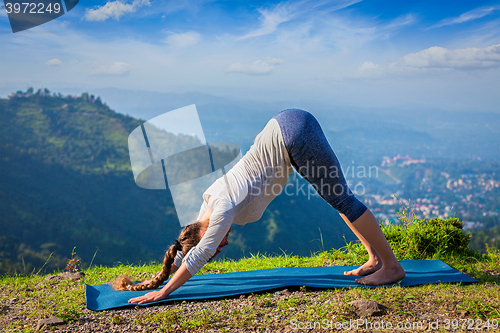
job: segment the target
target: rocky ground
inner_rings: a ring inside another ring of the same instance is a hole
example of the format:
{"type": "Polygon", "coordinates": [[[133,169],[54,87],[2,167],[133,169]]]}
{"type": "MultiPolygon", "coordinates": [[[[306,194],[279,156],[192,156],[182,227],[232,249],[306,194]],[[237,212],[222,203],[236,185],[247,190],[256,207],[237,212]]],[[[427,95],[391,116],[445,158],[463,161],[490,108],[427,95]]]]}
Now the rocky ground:
{"type": "MultiPolygon", "coordinates": [[[[424,331],[464,331],[468,329],[486,331],[484,325],[479,326],[476,316],[469,311],[460,310],[460,301],[467,296],[458,290],[443,306],[439,292],[434,293],[431,287],[421,292],[427,295],[420,295],[411,288],[399,288],[382,297],[380,303],[369,299],[381,293],[386,293],[385,289],[359,291],[360,288],[345,290],[307,290],[303,288],[291,288],[272,292],[245,295],[228,299],[171,303],[151,306],[138,306],[109,311],[95,312],[86,309],[82,300],[72,320],[64,320],[38,312],[33,312],[34,303],[28,298],[3,298],[0,307],[0,331],[49,332],[292,332],[349,331],[365,332],[398,330],[403,332],[424,331]],[[14,326],[8,324],[19,323],[14,326]]],[[[43,290],[44,283],[54,286],[66,279],[74,279],[74,288],[82,288],[78,276],[50,276],[32,290],[43,290]]],[[[41,308],[46,308],[50,304],[44,305],[37,304],[41,308]]],[[[499,331],[491,326],[489,331],[499,331]]],[[[37,298],[37,302],[43,302],[43,298],[37,298]]],[[[489,286],[498,289],[498,285],[489,286]]]]}
{"type": "MultiPolygon", "coordinates": [[[[329,300],[319,302],[313,301],[323,297],[324,291],[305,292],[299,290],[293,291],[286,289],[272,293],[262,299],[256,295],[242,296],[224,301],[223,307],[220,300],[197,302],[185,302],[153,306],[128,308],[102,312],[94,312],[83,308],[81,317],[75,321],[67,323],[56,317],[42,319],[30,318],[19,313],[26,312],[25,304],[20,304],[13,300],[3,309],[2,324],[6,323],[10,320],[25,320],[25,330],[35,329],[39,331],[64,332],[155,332],[174,331],[191,332],[195,331],[206,332],[254,332],[259,331],[280,332],[301,331],[301,323],[292,321],[288,316],[281,314],[276,305],[291,297],[299,304],[284,310],[290,314],[311,312],[311,309],[306,309],[301,303],[310,303],[318,306],[329,304],[329,300]],[[215,324],[216,328],[201,327],[197,329],[193,327],[184,328],[174,322],[167,326],[161,315],[157,323],[144,319],[171,312],[194,318],[203,316],[203,312],[208,309],[219,312],[229,309],[244,309],[250,307],[259,309],[249,322],[244,318],[227,318],[227,326],[222,322],[215,324]],[[234,323],[242,319],[246,323],[240,328],[234,328],[234,323]]],[[[387,308],[373,301],[358,300],[352,302],[352,314],[354,318],[382,316],[387,313],[387,308]]],[[[311,331],[307,327],[307,322],[303,322],[304,331],[311,331]]],[[[322,323],[325,327],[330,324],[322,323]]],[[[357,327],[358,323],[353,324],[357,327]]]]}

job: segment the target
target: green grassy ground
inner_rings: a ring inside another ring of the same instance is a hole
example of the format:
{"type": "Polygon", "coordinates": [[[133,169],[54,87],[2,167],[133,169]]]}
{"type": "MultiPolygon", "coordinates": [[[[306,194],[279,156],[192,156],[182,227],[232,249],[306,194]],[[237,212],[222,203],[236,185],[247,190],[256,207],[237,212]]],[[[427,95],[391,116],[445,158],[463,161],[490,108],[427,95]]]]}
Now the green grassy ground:
{"type": "MultiPolygon", "coordinates": [[[[96,316],[103,322],[103,327],[119,327],[126,324],[130,331],[140,331],[152,329],[158,331],[206,331],[212,329],[218,331],[231,331],[235,329],[251,328],[255,330],[281,330],[294,328],[294,323],[319,322],[327,318],[334,323],[350,322],[354,317],[348,302],[357,299],[373,300],[388,307],[388,313],[376,319],[394,322],[408,322],[441,320],[445,332],[443,319],[457,319],[457,325],[500,320],[500,252],[491,250],[484,255],[456,245],[467,235],[455,233],[455,228],[462,229],[451,219],[431,223],[427,221],[422,225],[407,226],[404,231],[383,229],[399,259],[440,259],[455,268],[478,280],[478,284],[437,284],[403,288],[398,286],[372,289],[358,288],[330,290],[308,290],[303,288],[277,295],[275,292],[254,294],[239,298],[203,302],[183,302],[160,306],[160,310],[153,313],[133,309],[133,316],[111,311],[92,313],[85,308],[84,282],[91,285],[107,283],[126,273],[136,280],[144,280],[160,270],[161,265],[123,265],[115,267],[95,267],[85,270],[83,281],[61,281],[43,282],[46,276],[40,275],[0,277],[0,331],[34,332],[37,319],[55,316],[69,323],[83,323],[89,315],[96,316]],[[417,229],[428,235],[429,228],[445,229],[449,237],[433,234],[428,237],[439,238],[440,242],[428,245],[428,240],[419,238],[417,229]],[[413,247],[420,248],[420,253],[413,253],[413,247]]],[[[368,258],[361,245],[349,243],[343,249],[312,253],[308,258],[290,255],[272,256],[261,254],[239,260],[220,260],[207,264],[198,274],[206,274],[286,267],[302,267],[360,265],[368,258]]]]}

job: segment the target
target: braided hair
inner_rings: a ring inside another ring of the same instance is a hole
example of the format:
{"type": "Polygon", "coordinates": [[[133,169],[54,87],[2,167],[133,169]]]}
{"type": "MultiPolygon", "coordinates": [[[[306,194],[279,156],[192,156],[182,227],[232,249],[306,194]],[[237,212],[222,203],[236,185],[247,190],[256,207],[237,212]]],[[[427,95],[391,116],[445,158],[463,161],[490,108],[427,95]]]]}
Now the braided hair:
{"type": "Polygon", "coordinates": [[[198,244],[201,239],[200,235],[201,231],[206,225],[202,222],[196,222],[185,227],[181,232],[179,236],[179,240],[174,240],[174,244],[169,247],[164,256],[162,271],[156,275],[154,279],[147,284],[140,285],[134,285],[129,276],[120,276],[112,285],[113,289],[118,290],[133,290],[131,291],[156,289],[170,276],[171,268],[178,251],[182,251],[184,256],[195,246],[198,244]]]}

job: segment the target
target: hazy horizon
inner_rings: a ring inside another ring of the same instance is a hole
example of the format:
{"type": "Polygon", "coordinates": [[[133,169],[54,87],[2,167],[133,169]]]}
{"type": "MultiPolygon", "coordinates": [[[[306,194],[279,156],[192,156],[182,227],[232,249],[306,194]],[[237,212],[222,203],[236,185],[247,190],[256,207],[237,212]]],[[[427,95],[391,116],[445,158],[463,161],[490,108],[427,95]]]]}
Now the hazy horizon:
{"type": "MultiPolygon", "coordinates": [[[[315,115],[336,152],[345,161],[354,160],[358,163],[373,163],[373,159],[400,154],[418,158],[437,158],[460,159],[480,158],[490,160],[500,160],[500,151],[496,143],[500,141],[500,114],[488,112],[477,112],[411,109],[401,110],[396,108],[376,109],[334,106],[311,101],[293,102],[262,102],[224,98],[200,93],[191,93],[177,94],[127,90],[116,88],[85,90],[99,98],[117,113],[131,116],[137,119],[148,120],[165,113],[192,104],[196,105],[207,141],[212,142],[224,141],[239,144],[243,153],[248,150],[258,132],[262,129],[270,118],[280,111],[287,108],[301,108],[309,111],[315,115]]],[[[80,96],[83,92],[68,90],[60,93],[80,96]]],[[[56,94],[61,91],[51,91],[56,94]]]]}

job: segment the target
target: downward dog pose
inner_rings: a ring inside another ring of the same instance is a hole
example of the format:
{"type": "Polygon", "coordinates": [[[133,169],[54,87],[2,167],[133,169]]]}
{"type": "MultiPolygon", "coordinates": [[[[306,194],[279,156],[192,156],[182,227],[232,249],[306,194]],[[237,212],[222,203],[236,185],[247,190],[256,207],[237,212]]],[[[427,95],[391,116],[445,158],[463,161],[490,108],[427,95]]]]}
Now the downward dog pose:
{"type": "Polygon", "coordinates": [[[281,192],[287,181],[288,174],[293,172],[292,167],[313,186],[322,198],[339,212],[344,221],[360,240],[369,253],[369,260],[359,268],[343,273],[349,275],[366,276],[355,281],[362,284],[378,285],[396,282],[405,277],[405,272],[395,257],[372,212],[352,194],[342,173],[339,162],[316,119],[308,112],[296,109],[290,109],[278,113],[257,136],[251,148],[235,166],[210,186],[203,195],[203,202],[196,222],[185,227],[176,241],[166,252],[162,270],[154,279],[134,285],[128,277],[121,277],[112,285],[119,290],[146,290],[158,288],[174,272],[176,273],[162,289],[153,291],[143,296],[130,299],[129,303],[143,304],[164,299],[193,276],[228,243],[227,239],[233,223],[242,225],[259,220],[268,204],[281,192]]]}

